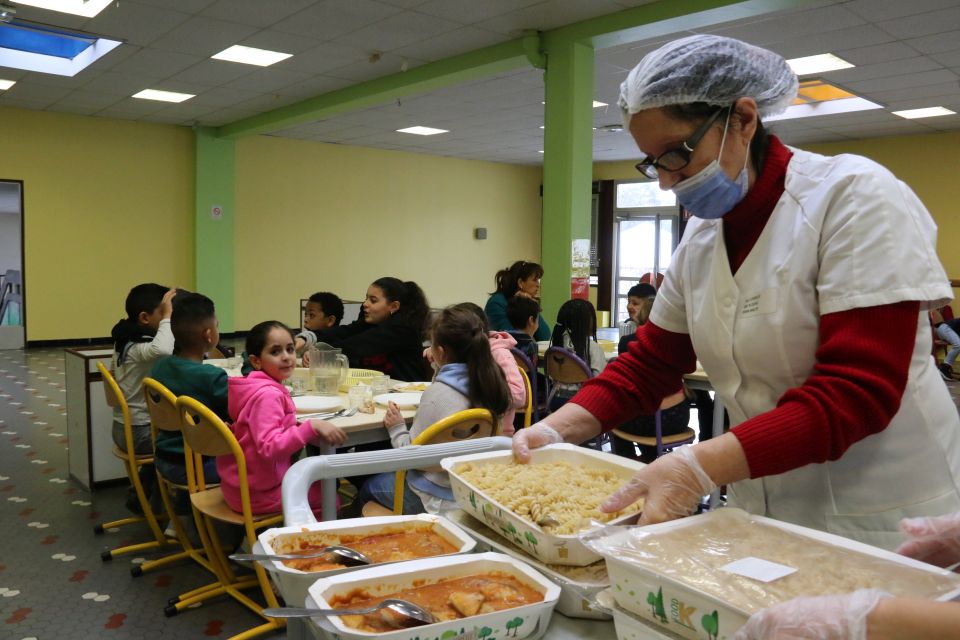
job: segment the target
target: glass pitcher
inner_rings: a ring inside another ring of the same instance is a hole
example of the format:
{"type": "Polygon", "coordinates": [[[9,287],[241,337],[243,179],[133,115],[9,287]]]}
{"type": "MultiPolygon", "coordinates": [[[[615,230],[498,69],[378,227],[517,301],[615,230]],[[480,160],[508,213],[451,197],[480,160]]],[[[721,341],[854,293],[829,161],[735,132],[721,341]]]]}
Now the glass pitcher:
{"type": "Polygon", "coordinates": [[[312,346],[308,351],[310,374],[314,392],[319,395],[328,396],[336,396],[339,392],[339,388],[346,383],[349,366],[348,358],[342,354],[341,349],[329,348],[318,349],[312,346]]]}

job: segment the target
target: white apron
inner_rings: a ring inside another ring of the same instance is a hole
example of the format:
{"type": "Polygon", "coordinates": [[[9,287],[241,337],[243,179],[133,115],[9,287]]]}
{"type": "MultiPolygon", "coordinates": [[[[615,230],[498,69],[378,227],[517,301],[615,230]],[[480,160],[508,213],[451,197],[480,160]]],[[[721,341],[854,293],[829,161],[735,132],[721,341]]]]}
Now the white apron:
{"type": "Polygon", "coordinates": [[[735,275],[731,274],[720,220],[695,220],[689,225],[652,310],[651,319],[664,329],[690,334],[696,354],[735,425],[774,408],[786,390],[802,385],[813,372],[821,314],[910,300],[921,302],[912,361],[900,408],[887,428],[852,445],[838,461],[809,465],[775,476],[738,482],[731,486],[731,502],[751,512],[838,534],[889,549],[901,542],[897,524],[902,517],[960,512],[960,417],[931,357],[931,339],[926,310],[949,301],[953,293],[935,252],[935,224],[914,194],[878,164],[855,156],[824,157],[794,149],[782,196],[755,246],[735,275]]]}

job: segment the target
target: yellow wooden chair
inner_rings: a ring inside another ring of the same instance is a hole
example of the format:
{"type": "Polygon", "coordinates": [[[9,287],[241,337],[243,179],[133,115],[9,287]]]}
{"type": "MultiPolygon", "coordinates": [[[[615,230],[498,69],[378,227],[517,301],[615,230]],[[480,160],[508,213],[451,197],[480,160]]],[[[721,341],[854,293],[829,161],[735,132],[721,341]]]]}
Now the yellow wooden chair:
{"type": "Polygon", "coordinates": [[[523,377],[527,401],[523,413],[523,428],[531,426],[533,411],[533,396],[531,382],[526,370],[522,367],[518,367],[523,377]]]}
{"type": "MultiPolygon", "coordinates": [[[[143,386],[147,409],[151,417],[151,429],[155,444],[160,431],[181,432],[179,411],[176,405],[176,396],[164,385],[152,378],[144,379],[143,386]]],[[[169,520],[173,526],[182,550],[178,555],[178,559],[190,559],[217,576],[215,568],[205,555],[203,549],[197,549],[191,541],[180,519],[175,512],[171,497],[176,490],[189,491],[189,487],[171,482],[157,471],[157,485],[169,520]]],[[[171,598],[168,604],[179,611],[223,592],[218,581],[171,598]]]]}
{"type": "MultiPolygon", "coordinates": [[[[454,414],[438,421],[429,427],[412,440],[411,445],[425,445],[459,441],[499,435],[501,426],[487,409],[468,409],[454,414]]],[[[365,517],[402,514],[406,470],[400,469],[395,473],[395,494],[392,512],[375,501],[367,502],[361,511],[365,517]]]]}
{"type": "MultiPolygon", "coordinates": [[[[285,620],[264,617],[262,613],[264,607],[241,591],[258,585],[266,602],[266,608],[279,606],[263,567],[254,562],[255,576],[243,579],[238,578],[232,569],[215,528],[215,521],[242,526],[250,549],[257,542],[256,531],[262,528],[282,524],[283,514],[254,515],[251,509],[245,455],[235,436],[221,419],[203,404],[187,396],[180,396],[176,400],[187,459],[187,474],[191,501],[197,512],[197,526],[207,557],[214,568],[219,582],[217,593],[226,593],[264,619],[265,623],[234,636],[229,640],[242,640],[285,628],[285,620]],[[231,455],[236,459],[242,506],[242,513],[235,513],[225,501],[220,487],[209,488],[204,481],[202,456],[216,456],[231,455]]],[[[169,607],[164,611],[169,616],[177,614],[175,607],[169,607]]]]}
{"type": "MultiPolygon", "coordinates": [[[[128,476],[144,516],[133,516],[99,524],[94,527],[94,533],[100,534],[107,530],[133,524],[146,523],[153,537],[150,541],[123,546],[102,551],[101,556],[102,561],[109,561],[120,555],[147,552],[178,544],[177,540],[166,536],[150,506],[150,501],[146,496],[139,475],[139,470],[142,465],[153,465],[153,454],[136,455],[135,451],[129,407],[114,377],[102,362],[97,362],[97,367],[103,379],[105,391],[112,400],[111,406],[120,408],[123,416],[124,424],[124,450],[114,445],[113,454],[123,461],[128,476]]],[[[137,575],[173,561],[179,558],[169,556],[143,563],[137,567],[137,575]]]]}

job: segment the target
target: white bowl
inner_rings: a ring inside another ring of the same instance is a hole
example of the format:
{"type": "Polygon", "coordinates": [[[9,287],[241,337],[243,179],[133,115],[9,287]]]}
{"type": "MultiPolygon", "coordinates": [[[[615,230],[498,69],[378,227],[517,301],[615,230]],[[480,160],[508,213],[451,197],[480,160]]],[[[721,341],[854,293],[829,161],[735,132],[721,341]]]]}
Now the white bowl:
{"type": "Polygon", "coordinates": [[[305,395],[292,398],[296,409],[297,413],[308,413],[337,410],[343,406],[343,399],[338,396],[305,395]]]}
{"type": "MultiPolygon", "coordinates": [[[[414,529],[429,525],[431,529],[458,549],[457,554],[470,553],[477,543],[459,527],[444,517],[427,514],[409,516],[387,516],[339,520],[268,529],[257,536],[263,552],[269,554],[282,552],[283,543],[306,533],[320,533],[332,535],[357,535],[402,529],[414,529]]],[[[327,571],[307,572],[286,566],[280,561],[264,561],[263,565],[271,574],[289,606],[303,606],[309,585],[324,577],[393,563],[381,563],[374,565],[333,569],[327,571]]]]}
{"type": "Polygon", "coordinates": [[[492,630],[486,637],[523,639],[543,632],[549,624],[551,614],[559,596],[559,587],[525,564],[502,554],[485,553],[441,558],[432,558],[385,565],[321,579],[309,588],[308,606],[330,607],[329,600],[337,596],[345,596],[354,590],[364,590],[374,596],[387,595],[414,586],[473,575],[494,572],[512,576],[544,595],[544,601],[486,614],[384,633],[371,633],[347,627],[338,616],[312,618],[334,640],[362,640],[373,638],[380,640],[428,640],[458,636],[461,629],[477,631],[486,627],[492,630]]]}
{"type": "Polygon", "coordinates": [[[390,393],[378,395],[374,397],[374,401],[379,405],[386,407],[390,402],[394,402],[400,409],[413,409],[418,407],[421,399],[422,393],[408,392],[410,393],[390,393]]]}

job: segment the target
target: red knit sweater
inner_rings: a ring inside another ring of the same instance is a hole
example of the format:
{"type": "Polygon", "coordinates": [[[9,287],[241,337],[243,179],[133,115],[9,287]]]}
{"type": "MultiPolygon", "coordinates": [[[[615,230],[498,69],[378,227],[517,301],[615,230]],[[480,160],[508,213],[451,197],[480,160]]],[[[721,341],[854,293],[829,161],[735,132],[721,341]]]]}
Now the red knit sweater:
{"type": "MultiPolygon", "coordinates": [[[[743,446],[752,478],[785,472],[809,464],[838,459],[854,443],[887,427],[898,409],[907,378],[916,334],[919,302],[908,301],[882,306],[855,309],[821,316],[819,330],[821,341],[817,349],[814,371],[802,386],[788,390],[771,409],[731,429],[743,446]]],[[[689,335],[671,332],[648,322],[640,328],[629,349],[584,386],[572,401],[590,411],[608,431],[637,413],[651,414],[658,408],[661,398],[677,390],[682,375],[695,369],[696,357],[689,335]]],[[[760,176],[744,200],[723,218],[723,230],[731,267],[734,274],[753,247],[783,192],[786,169],[792,154],[772,135],[768,155],[760,176]]]]}

